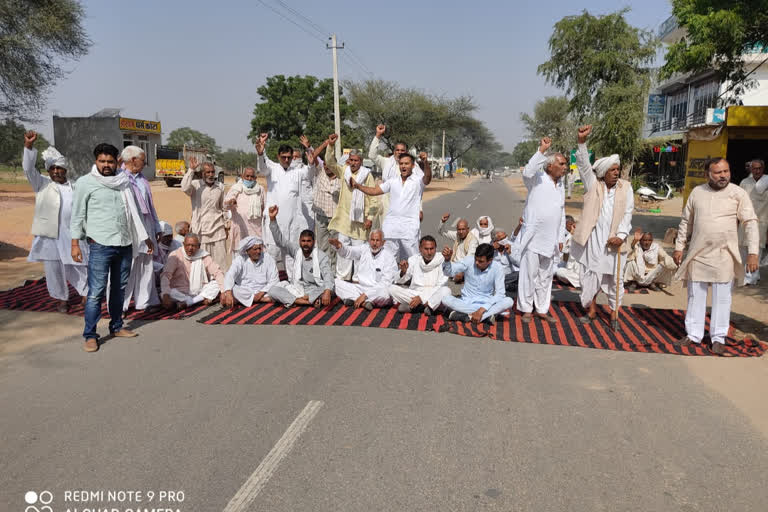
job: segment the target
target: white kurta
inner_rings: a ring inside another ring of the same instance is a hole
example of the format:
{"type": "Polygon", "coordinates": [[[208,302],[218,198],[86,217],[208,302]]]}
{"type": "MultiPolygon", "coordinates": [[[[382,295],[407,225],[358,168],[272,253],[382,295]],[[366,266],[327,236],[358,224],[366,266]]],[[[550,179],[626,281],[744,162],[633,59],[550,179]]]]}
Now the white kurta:
{"type": "Polygon", "coordinates": [[[564,189],[561,181],[556,182],[542,169],[548,157],[537,151],[530,159],[523,172],[524,183],[529,192],[524,209],[523,216],[524,222],[519,235],[522,252],[530,251],[549,258],[554,257],[559,251],[559,245],[565,222],[564,199],[565,201],[564,189]]]}
{"type": "MultiPolygon", "coordinates": [[[[746,178],[740,183],[740,187],[748,193],[758,219],[759,240],[758,259],[759,261],[768,236],[768,175],[764,175],[756,182],[752,176],[746,178]]],[[[755,272],[750,272],[745,269],[744,284],[757,284],[760,279],[760,271],[759,267],[755,272]]],[[[745,261],[748,254],[743,226],[740,226],[739,231],[740,248],[742,260],[745,261]]]]}
{"type": "MultiPolygon", "coordinates": [[[[277,217],[277,222],[281,232],[286,239],[294,243],[298,243],[300,232],[309,226],[307,219],[302,213],[304,206],[302,199],[302,182],[311,181],[314,174],[314,168],[303,166],[285,169],[279,164],[272,161],[265,155],[260,155],[258,159],[257,173],[266,176],[267,188],[265,212],[268,212],[270,207],[276,205],[279,209],[277,217]]],[[[292,255],[283,253],[275,243],[269,228],[270,220],[268,215],[264,215],[263,237],[268,250],[276,261],[281,261],[285,258],[285,270],[292,268],[292,255]]]]}
{"type": "Polygon", "coordinates": [[[442,264],[444,260],[442,254],[437,253],[429,264],[425,265],[421,254],[412,255],[408,260],[408,268],[404,275],[398,279],[396,283],[406,283],[409,279],[411,282],[408,288],[394,284],[389,287],[390,294],[395,302],[402,304],[408,304],[417,294],[421,299],[423,304],[428,305],[434,310],[439,307],[444,297],[451,294],[451,290],[445,285],[449,278],[444,272],[442,264]]]}
{"type": "Polygon", "coordinates": [[[380,189],[390,195],[390,202],[382,227],[387,240],[395,239],[414,240],[419,238],[420,224],[419,215],[421,207],[421,200],[425,186],[422,177],[418,177],[412,173],[404,182],[399,175],[379,185],[380,189]]]}
{"type": "MultiPolygon", "coordinates": [[[[81,263],[74,262],[71,256],[71,243],[70,224],[74,191],[70,181],[63,184],[54,183],[61,199],[58,216],[58,238],[35,236],[27,259],[31,262],[43,262],[46,275],[46,283],[50,296],[58,300],[67,300],[69,296],[67,282],[71,283],[80,296],[87,296],[87,275],[88,245],[83,241],[78,242],[84,259],[81,263]]],[[[22,162],[25,174],[33,189],[36,194],[53,183],[50,177],[41,175],[35,167],[37,151],[25,149],[22,162]]]]}
{"type": "Polygon", "coordinates": [[[390,302],[389,287],[399,275],[399,270],[394,257],[387,249],[382,248],[376,253],[372,252],[369,244],[357,246],[351,246],[343,245],[338,251],[340,256],[354,261],[357,271],[358,283],[349,283],[340,279],[335,282],[337,296],[343,300],[348,299],[356,300],[360,295],[365,294],[370,302],[377,306],[382,306],[390,302]]]}
{"type": "Polygon", "coordinates": [[[274,259],[264,251],[259,261],[255,262],[248,256],[237,255],[233,260],[232,264],[225,276],[223,291],[232,291],[234,296],[239,302],[247,307],[252,306],[254,295],[263,292],[267,292],[272,287],[279,283],[278,271],[274,259]]]}

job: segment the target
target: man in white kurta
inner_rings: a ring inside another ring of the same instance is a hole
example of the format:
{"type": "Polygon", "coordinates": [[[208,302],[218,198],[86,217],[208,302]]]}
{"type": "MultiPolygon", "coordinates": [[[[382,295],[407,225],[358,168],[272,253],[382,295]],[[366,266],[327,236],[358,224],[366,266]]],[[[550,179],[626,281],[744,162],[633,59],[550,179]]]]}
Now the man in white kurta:
{"type": "MultiPolygon", "coordinates": [[[[155,240],[160,229],[159,220],[155,208],[149,183],[142,173],[146,160],[146,156],[144,150],[137,146],[126,146],[121,153],[123,165],[129,179],[131,192],[133,196],[146,232],[151,240],[155,240]]],[[[124,299],[123,310],[127,310],[133,298],[135,310],[141,310],[158,305],[160,301],[156,286],[153,254],[148,254],[148,249],[146,243],[142,242],[133,260],[124,299]]]]}
{"type": "Polygon", "coordinates": [[[357,308],[362,307],[370,311],[375,307],[383,307],[391,304],[389,288],[399,276],[397,263],[389,251],[384,248],[384,235],[382,230],[372,230],[369,236],[368,244],[352,246],[343,244],[337,239],[329,239],[329,243],[336,249],[341,257],[354,261],[357,272],[358,282],[349,282],[337,277],[335,281],[335,294],[343,301],[345,305],[357,308]]]}
{"type": "Polygon", "coordinates": [[[224,208],[232,214],[229,237],[229,251],[234,257],[241,240],[250,237],[262,237],[263,216],[266,197],[266,191],[257,181],[256,170],[248,166],[242,173],[241,180],[230,187],[224,198],[224,208]]]}
{"type": "MultiPolygon", "coordinates": [[[[381,143],[381,139],[386,131],[386,126],[381,124],[376,127],[376,134],[369,147],[368,158],[374,162],[381,174],[381,180],[384,182],[399,175],[399,156],[408,152],[408,148],[406,144],[402,142],[395,143],[393,149],[393,154],[387,157],[383,156],[378,153],[378,149],[381,143]]],[[[388,210],[389,206],[390,198],[388,194],[384,194],[380,199],[379,224],[383,223],[384,216],[388,210]]],[[[423,176],[424,172],[418,164],[414,168],[413,173],[418,176],[423,176]]],[[[423,209],[420,203],[420,212],[423,209]]]]}
{"type": "Polygon", "coordinates": [[[263,241],[260,237],[250,236],[241,240],[231,265],[225,276],[221,302],[223,307],[234,308],[236,301],[248,308],[254,303],[263,303],[274,302],[268,293],[269,289],[279,283],[278,271],[274,260],[264,249],[263,241]]]}
{"type": "Polygon", "coordinates": [[[422,177],[418,177],[413,172],[415,165],[415,160],[412,155],[405,153],[400,156],[400,174],[374,187],[365,187],[351,178],[351,184],[366,194],[376,196],[388,193],[390,197],[390,203],[382,225],[386,238],[387,249],[399,260],[407,259],[418,253],[419,249],[418,239],[420,228],[420,207],[424,189],[432,180],[431,169],[426,161],[428,156],[423,151],[420,156],[425,171],[422,177]]]}
{"type": "Polygon", "coordinates": [[[712,287],[712,309],[709,329],[713,353],[722,355],[729,325],[732,287],[735,279],[737,284],[742,284],[745,269],[754,272],[758,263],[758,220],[747,192],[743,189],[730,182],[730,167],[726,159],[719,158],[708,161],[705,166],[709,183],[697,186],[691,193],[684,208],[673,253],[673,260],[680,265],[675,277],[687,281],[688,303],[685,322],[686,336],[677,343],[682,347],[701,343],[705,328],[707,288],[712,287]],[[738,223],[743,224],[748,256],[745,262],[741,259],[738,247],[738,223]],[[686,242],[689,243],[687,254],[683,260],[686,242]]]}
{"type": "Polygon", "coordinates": [[[224,191],[224,185],[216,180],[215,167],[211,162],[205,162],[200,165],[201,169],[202,179],[195,179],[194,175],[197,168],[197,160],[193,157],[190,161],[190,168],[182,179],[181,185],[182,191],[190,197],[192,209],[192,217],[190,225],[190,230],[201,238],[201,249],[208,253],[221,269],[228,269],[228,259],[226,243],[227,234],[223,207],[224,191]]]}
{"type": "Polygon", "coordinates": [[[394,302],[398,304],[398,311],[403,313],[423,310],[426,314],[431,316],[439,307],[444,297],[451,294],[451,290],[445,285],[449,277],[444,271],[442,266],[445,260],[442,254],[436,252],[436,241],[432,236],[426,235],[419,242],[419,253],[412,256],[406,261],[400,261],[400,276],[395,283],[388,288],[394,302]],[[410,281],[409,287],[400,286],[410,281]]]}
{"type": "Polygon", "coordinates": [[[480,244],[475,234],[475,230],[470,230],[468,221],[465,219],[459,219],[456,224],[456,230],[447,230],[446,223],[450,217],[450,213],[446,213],[441,217],[441,221],[438,227],[438,232],[444,237],[453,242],[451,262],[456,262],[461,261],[468,256],[474,255],[476,248],[480,244]]]}
{"type": "Polygon", "coordinates": [[[559,252],[561,235],[565,225],[563,176],[568,164],[564,156],[559,153],[547,157],[546,152],[551,145],[551,139],[546,137],[541,140],[539,149],[530,159],[523,172],[523,180],[528,192],[523,215],[524,222],[519,236],[521,253],[517,308],[523,313],[522,321],[527,323],[532,320],[534,307],[537,316],[551,323],[557,323],[556,318],[549,314],[553,273],[555,266],[555,260],[559,252]]]}
{"type": "Polygon", "coordinates": [[[631,184],[625,180],[620,179],[620,160],[618,154],[596,160],[594,167],[590,164],[586,141],[592,129],[591,125],[579,128],[576,157],[578,169],[583,182],[585,191],[582,215],[573,235],[570,257],[582,266],[580,299],[583,307],[587,309],[587,314],[579,319],[581,323],[588,323],[595,319],[597,314],[595,300],[597,293],[601,290],[608,296],[613,321],[618,320],[618,311],[624,292],[623,279],[617,275],[617,258],[624,242],[630,231],[634,200],[631,184]]]}
{"type": "MultiPolygon", "coordinates": [[[[759,251],[758,258],[760,261],[768,236],[768,175],[765,175],[765,165],[763,160],[756,159],[751,161],[750,166],[751,175],[740,182],[740,187],[746,191],[749,196],[758,219],[759,245],[759,251]]],[[[744,285],[754,285],[758,283],[760,279],[760,272],[759,268],[753,272],[745,271],[744,285]]],[[[740,225],[739,232],[741,258],[746,261],[748,250],[743,227],[740,225]]]]}
{"type": "Polygon", "coordinates": [[[653,291],[659,291],[659,285],[667,286],[671,283],[671,279],[677,268],[672,259],[658,243],[654,242],[652,233],[643,231],[639,228],[635,231],[631,245],[631,250],[628,256],[625,268],[624,281],[627,286],[628,291],[633,292],[639,287],[649,289],[653,291]]]}
{"type": "MultiPolygon", "coordinates": [[[[278,162],[274,162],[266,156],[265,151],[268,134],[264,133],[259,136],[255,144],[258,156],[257,163],[257,172],[266,177],[267,185],[265,212],[272,206],[277,206],[279,211],[276,219],[280,232],[290,243],[297,244],[301,232],[309,227],[307,219],[303,214],[302,189],[302,182],[312,180],[315,170],[312,166],[290,167],[293,159],[293,151],[290,146],[282,145],[278,148],[278,162]]],[[[275,243],[269,225],[271,221],[268,215],[264,215],[263,237],[268,252],[278,264],[283,264],[289,280],[293,279],[293,254],[286,252],[275,243]]]]}
{"type": "Polygon", "coordinates": [[[83,256],[83,262],[76,262],[72,259],[71,252],[70,220],[72,211],[73,189],[72,183],[67,180],[67,172],[70,165],[67,159],[52,147],[44,152],[45,166],[50,176],[44,176],[35,169],[37,150],[32,147],[38,136],[33,130],[25,134],[22,164],[25,174],[35,193],[35,211],[31,234],[35,235],[28,257],[28,261],[42,261],[44,265],[47,289],[50,296],[59,301],[58,311],[65,313],[68,309],[69,292],[67,283],[71,284],[82,298],[87,296],[87,245],[83,242],[79,243],[83,256]]]}

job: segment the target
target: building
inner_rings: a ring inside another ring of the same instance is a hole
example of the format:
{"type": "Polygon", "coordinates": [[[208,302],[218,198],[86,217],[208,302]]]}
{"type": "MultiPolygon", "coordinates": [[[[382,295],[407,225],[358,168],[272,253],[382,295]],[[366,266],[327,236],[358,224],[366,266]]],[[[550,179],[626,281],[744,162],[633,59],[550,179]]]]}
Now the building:
{"type": "Polygon", "coordinates": [[[161,122],[122,117],[119,109],[103,109],[88,117],[53,117],[54,143],[58,150],[68,157],[73,165],[74,174],[80,176],[89,172],[94,162],[93,150],[96,145],[104,142],[112,144],[121,150],[126,146],[133,145],[141,147],[146,153],[146,166],[142,173],[149,179],[155,179],[155,147],[161,144],[161,122]]]}
{"type": "MultiPolygon", "coordinates": [[[[761,46],[744,55],[747,66],[754,65],[755,69],[750,76],[756,83],[756,87],[749,89],[737,99],[731,92],[731,83],[721,82],[712,70],[696,73],[677,74],[665,80],[656,81],[650,91],[647,104],[647,115],[643,132],[644,138],[665,139],[671,141],[682,140],[684,133],[690,128],[716,123],[723,115],[722,111],[713,112],[712,110],[730,105],[761,106],[768,105],[768,49],[761,46]]],[[[663,44],[671,45],[685,36],[685,30],[678,25],[676,18],[672,16],[662,23],[657,35],[663,44]]]]}

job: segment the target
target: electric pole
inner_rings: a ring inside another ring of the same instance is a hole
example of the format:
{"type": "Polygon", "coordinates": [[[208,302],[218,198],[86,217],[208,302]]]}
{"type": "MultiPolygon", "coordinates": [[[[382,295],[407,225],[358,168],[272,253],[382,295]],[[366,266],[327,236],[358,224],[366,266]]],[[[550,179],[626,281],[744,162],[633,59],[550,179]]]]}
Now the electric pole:
{"type": "Polygon", "coordinates": [[[340,115],[339,94],[338,71],[337,49],[344,49],[344,44],[338,47],[337,42],[336,34],[332,34],[330,38],[331,42],[330,46],[327,45],[327,49],[332,49],[333,75],[334,97],[334,113],[335,131],[339,136],[335,144],[335,155],[337,160],[341,158],[341,124],[340,115]]]}

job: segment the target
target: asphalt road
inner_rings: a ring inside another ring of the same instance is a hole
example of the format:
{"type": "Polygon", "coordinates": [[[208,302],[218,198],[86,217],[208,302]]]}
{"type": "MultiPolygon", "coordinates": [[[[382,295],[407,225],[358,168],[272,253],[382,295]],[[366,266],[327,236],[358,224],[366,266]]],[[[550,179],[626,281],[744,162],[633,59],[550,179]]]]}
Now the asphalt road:
{"type": "MultiPolygon", "coordinates": [[[[444,334],[357,328],[242,326],[204,326],[189,320],[156,322],[138,328],[139,338],[108,341],[96,355],[82,352],[79,338],[37,348],[0,361],[0,511],[25,511],[25,492],[51,491],[54,511],[162,509],[208,512],[221,511],[238,495],[227,510],[276,511],[460,510],[601,511],[765,511],[768,445],[738,410],[689,374],[680,357],[486,341],[444,334]],[[85,499],[74,491],[142,491],[142,500],[115,502],[95,494],[85,499]],[[175,492],[177,501],[157,500],[161,491],[175,492]]],[[[479,214],[490,214],[497,225],[510,229],[523,205],[501,182],[476,181],[469,189],[425,204],[425,231],[435,230],[443,211],[466,214],[472,223],[479,214]]]]}

